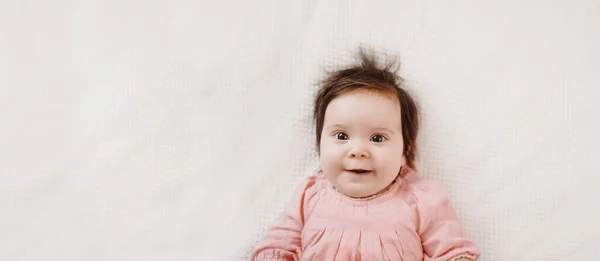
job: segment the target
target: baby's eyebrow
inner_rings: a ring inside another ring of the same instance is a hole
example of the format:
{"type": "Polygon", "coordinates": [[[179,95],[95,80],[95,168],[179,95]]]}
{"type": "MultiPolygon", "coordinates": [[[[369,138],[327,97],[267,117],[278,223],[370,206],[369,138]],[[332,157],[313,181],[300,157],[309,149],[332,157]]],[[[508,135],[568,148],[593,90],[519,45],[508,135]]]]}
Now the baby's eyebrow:
{"type": "Polygon", "coordinates": [[[331,125],[327,125],[324,127],[331,128],[336,128],[345,129],[347,126],[343,124],[329,124],[331,125]]]}
{"type": "Polygon", "coordinates": [[[375,128],[374,131],[388,132],[388,133],[392,134],[396,133],[395,132],[385,127],[378,127],[380,128],[375,128]]]}
{"type": "MultiPolygon", "coordinates": [[[[372,129],[373,132],[384,132],[390,134],[395,134],[395,131],[385,127],[377,127],[372,129]]],[[[347,125],[343,124],[329,124],[325,126],[324,127],[324,128],[329,129],[347,129],[347,125]]]]}

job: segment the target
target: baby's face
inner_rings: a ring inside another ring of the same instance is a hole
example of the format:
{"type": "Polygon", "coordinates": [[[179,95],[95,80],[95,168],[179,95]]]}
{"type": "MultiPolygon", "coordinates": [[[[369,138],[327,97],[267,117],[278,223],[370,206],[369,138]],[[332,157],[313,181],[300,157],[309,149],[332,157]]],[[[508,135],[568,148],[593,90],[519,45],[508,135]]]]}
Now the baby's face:
{"type": "Polygon", "coordinates": [[[321,168],[324,174],[340,192],[352,197],[366,197],[377,193],[386,188],[397,176],[401,167],[406,163],[403,154],[403,143],[400,106],[396,98],[362,90],[345,94],[332,100],[326,109],[320,146],[320,158],[321,168]]]}

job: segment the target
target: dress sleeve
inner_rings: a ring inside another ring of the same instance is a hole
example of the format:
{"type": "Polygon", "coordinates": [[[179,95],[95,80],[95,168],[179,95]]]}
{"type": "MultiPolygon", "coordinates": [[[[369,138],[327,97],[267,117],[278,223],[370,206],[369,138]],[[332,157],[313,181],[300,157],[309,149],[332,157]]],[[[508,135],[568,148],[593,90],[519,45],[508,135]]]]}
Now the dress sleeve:
{"type": "Polygon", "coordinates": [[[416,199],[419,218],[419,223],[418,232],[421,238],[424,254],[424,261],[452,261],[466,258],[468,260],[475,260],[480,256],[480,251],[474,242],[465,237],[460,223],[442,184],[437,181],[417,181],[414,190],[414,195],[416,199]]]}
{"type": "Polygon", "coordinates": [[[315,176],[310,176],[299,186],[296,189],[291,200],[285,208],[278,220],[267,232],[265,237],[254,249],[251,256],[253,261],[296,261],[300,260],[301,250],[301,234],[304,224],[306,207],[310,200],[315,196],[317,191],[315,187],[315,176]]]}

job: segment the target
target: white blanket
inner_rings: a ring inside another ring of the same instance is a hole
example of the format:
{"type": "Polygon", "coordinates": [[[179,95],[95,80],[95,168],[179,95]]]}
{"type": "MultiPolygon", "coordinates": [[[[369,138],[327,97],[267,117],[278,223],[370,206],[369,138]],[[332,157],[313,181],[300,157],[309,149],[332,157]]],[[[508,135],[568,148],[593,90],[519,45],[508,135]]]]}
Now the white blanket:
{"type": "Polygon", "coordinates": [[[381,57],[398,56],[402,63],[401,75],[421,106],[422,125],[418,166],[424,178],[444,180],[467,234],[481,246],[483,260],[600,260],[600,52],[600,0],[564,1],[243,1],[90,1],[1,1],[0,14],[0,260],[247,260],[249,252],[276,218],[299,180],[317,167],[311,111],[316,83],[326,72],[353,62],[358,45],[373,46],[381,57]]]}

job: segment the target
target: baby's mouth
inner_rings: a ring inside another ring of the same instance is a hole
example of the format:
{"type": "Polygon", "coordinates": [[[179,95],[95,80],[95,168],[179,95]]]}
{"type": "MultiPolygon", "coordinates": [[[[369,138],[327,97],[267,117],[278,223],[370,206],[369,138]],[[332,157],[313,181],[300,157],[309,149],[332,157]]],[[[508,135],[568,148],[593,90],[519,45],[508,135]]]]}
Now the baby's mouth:
{"type": "Polygon", "coordinates": [[[373,172],[371,170],[359,169],[350,169],[346,171],[352,172],[358,174],[365,174],[373,172]]]}

